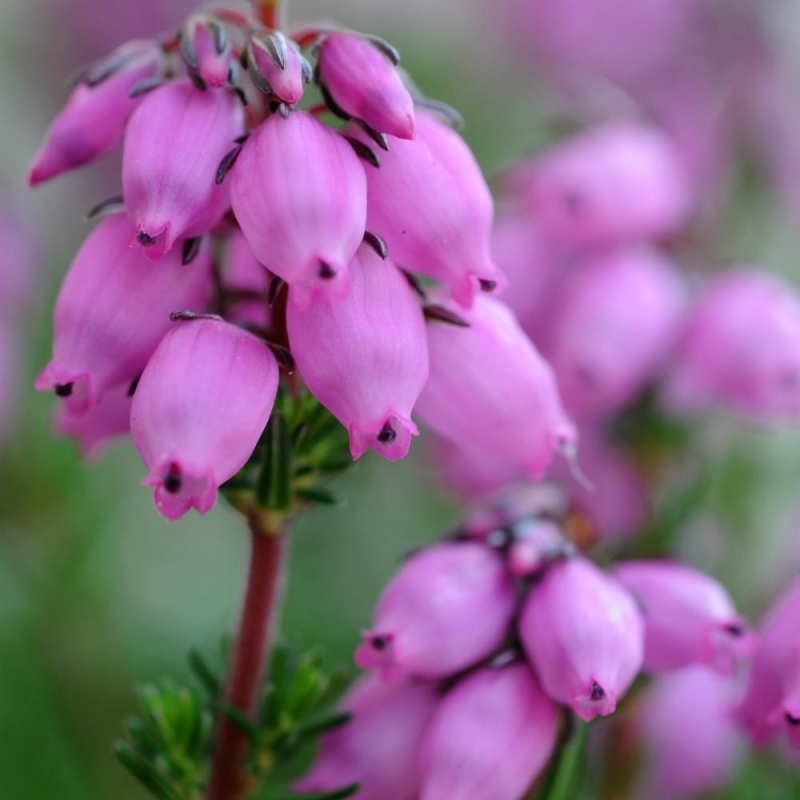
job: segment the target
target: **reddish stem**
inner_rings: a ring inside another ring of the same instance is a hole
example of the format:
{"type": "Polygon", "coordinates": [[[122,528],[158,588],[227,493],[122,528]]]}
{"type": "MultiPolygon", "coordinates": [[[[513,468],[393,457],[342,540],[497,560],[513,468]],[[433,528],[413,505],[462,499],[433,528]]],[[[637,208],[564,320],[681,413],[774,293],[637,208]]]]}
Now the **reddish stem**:
{"type": "MultiPolygon", "coordinates": [[[[286,533],[274,534],[263,531],[257,519],[253,516],[250,520],[252,548],[247,587],[225,693],[225,703],[235,708],[244,716],[253,719],[257,710],[264,670],[267,659],[280,584],[283,544],[286,533]]],[[[247,789],[247,777],[244,768],[249,743],[247,736],[225,712],[220,711],[207,796],[207,800],[240,800],[247,789]]]]}
{"type": "Polygon", "coordinates": [[[280,19],[280,11],[279,9],[281,0],[254,0],[255,4],[255,13],[260,22],[267,28],[278,30],[281,28],[280,19]]]}

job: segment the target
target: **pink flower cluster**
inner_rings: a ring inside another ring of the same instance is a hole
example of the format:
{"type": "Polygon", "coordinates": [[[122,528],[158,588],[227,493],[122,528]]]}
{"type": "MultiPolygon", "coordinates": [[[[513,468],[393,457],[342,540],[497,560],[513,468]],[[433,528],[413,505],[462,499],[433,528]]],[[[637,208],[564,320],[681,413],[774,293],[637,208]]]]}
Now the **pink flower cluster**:
{"type": "MultiPolygon", "coordinates": [[[[493,252],[510,285],[502,297],[552,369],[564,407],[580,433],[579,466],[594,490],[573,476],[575,466],[563,460],[554,464],[549,477],[570,487],[574,504],[587,514],[601,538],[629,537],[641,530],[649,513],[644,470],[608,436],[609,427],[650,395],[660,413],[684,420],[710,409],[722,409],[743,418],[769,422],[797,420],[800,412],[800,295],[777,277],[754,267],[732,268],[692,282],[677,263],[675,245],[696,204],[696,194],[675,148],[665,133],[650,125],[631,121],[608,123],[591,128],[510,167],[503,178],[501,203],[493,234],[493,252]]],[[[438,462],[445,482],[464,497],[487,496],[526,478],[523,470],[496,447],[488,455],[475,449],[480,434],[437,445],[438,462]]]]}
{"type": "Polygon", "coordinates": [[[278,351],[287,370],[295,364],[306,386],[348,430],[353,459],[371,448],[390,460],[404,457],[417,430],[411,412],[443,435],[509,461],[534,479],[544,474],[556,450],[573,445],[577,433],[562,408],[552,372],[504,305],[486,294],[505,284],[491,253],[493,198],[467,145],[448,124],[453,114],[410,93],[397,69],[398,54],[380,39],[330,28],[304,29],[293,38],[234,11],[193,15],[174,38],[131,42],[84,71],[65,108],[54,122],[30,172],[35,185],[94,160],[122,141],[122,195],[97,209],[105,217],[87,238],[66,275],[56,304],[53,356],[35,383],[64,399],[56,423],[93,455],[112,436],[129,432],[147,467],[159,510],[172,520],[194,507],[203,514],[213,506],[218,488],[247,463],[269,418],[279,383],[278,351]],[[313,79],[325,102],[299,108],[313,79]],[[331,113],[348,120],[342,128],[326,123],[331,113]],[[424,288],[413,272],[441,284],[424,288]]]}
{"type": "Polygon", "coordinates": [[[342,706],[354,715],[348,724],[326,736],[313,770],[299,785],[306,790],[327,790],[359,782],[358,800],[376,800],[387,796],[436,800],[443,797],[476,800],[520,800],[543,770],[557,744],[561,706],[587,721],[612,714],[640,671],[653,675],[701,667],[710,675],[731,676],[737,661],[750,655],[756,642],[725,589],[709,576],[675,562],[654,560],[622,561],[605,571],[575,552],[561,533],[559,518],[541,510],[542,497],[535,494],[535,503],[526,500],[479,517],[452,538],[412,554],[386,588],[376,608],[375,621],[355,653],[356,664],[377,674],[361,679],[342,706]]]}

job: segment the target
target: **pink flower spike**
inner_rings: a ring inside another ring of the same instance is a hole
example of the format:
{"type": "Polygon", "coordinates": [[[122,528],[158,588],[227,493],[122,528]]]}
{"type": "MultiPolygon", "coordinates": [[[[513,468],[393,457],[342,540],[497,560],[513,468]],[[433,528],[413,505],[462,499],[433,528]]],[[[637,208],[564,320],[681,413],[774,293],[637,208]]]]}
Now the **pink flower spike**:
{"type": "MultiPolygon", "coordinates": [[[[465,308],[471,306],[477,284],[491,289],[504,281],[503,276],[491,257],[491,237],[493,202],[488,187],[472,154],[460,136],[442,124],[423,114],[417,114],[417,138],[412,141],[391,138],[388,152],[379,151],[380,166],[366,165],[369,190],[367,228],[385,238],[392,257],[401,268],[428,275],[445,283],[456,301],[465,308]]],[[[375,146],[364,132],[353,125],[345,130],[368,146],[375,146]]]]}
{"type": "Polygon", "coordinates": [[[186,78],[165,85],[151,92],[132,116],[126,133],[123,154],[123,192],[127,211],[136,228],[136,239],[149,260],[157,261],[170,250],[177,239],[194,237],[207,233],[222,217],[229,207],[228,183],[216,184],[216,177],[220,162],[235,146],[234,140],[244,131],[244,116],[241,102],[229,91],[200,91],[186,78]]]}
{"type": "Polygon", "coordinates": [[[645,245],[607,251],[587,260],[564,289],[560,310],[554,323],[551,346],[545,351],[555,373],[566,408],[575,418],[586,419],[606,418],[630,403],[659,372],[676,341],[683,318],[684,288],[672,263],[645,245]]]}
{"type": "Polygon", "coordinates": [[[723,675],[731,675],[737,660],[752,655],[755,648],[755,640],[746,622],[737,614],[733,602],[724,587],[709,576],[690,567],[676,562],[653,560],[620,562],[614,567],[614,573],[639,601],[645,623],[645,650],[644,669],[657,672],[700,664],[708,666],[723,675]]]}
{"type": "Polygon", "coordinates": [[[163,336],[170,328],[169,314],[176,310],[187,308],[204,311],[210,297],[212,284],[210,248],[204,246],[192,263],[184,265],[178,250],[173,251],[156,267],[143,257],[140,250],[129,246],[135,230],[125,215],[119,214],[102,221],[87,238],[73,261],[60,290],[55,306],[53,358],[34,382],[39,391],[54,391],[63,398],[71,414],[82,413],[98,403],[107,390],[119,384],[131,382],[139,376],[163,336]]]}
{"type": "Polygon", "coordinates": [[[484,544],[476,542],[448,542],[432,546],[413,555],[401,568],[386,588],[378,604],[373,629],[364,634],[364,640],[356,652],[356,664],[367,669],[380,669],[387,679],[401,674],[424,678],[443,678],[465,669],[490,654],[503,643],[516,607],[516,596],[514,586],[499,554],[484,544]]]}
{"type": "Polygon", "coordinates": [[[301,376],[313,393],[349,431],[352,457],[358,460],[369,447],[391,461],[407,455],[412,435],[419,433],[411,418],[411,411],[428,377],[428,360],[425,325],[419,302],[404,277],[389,260],[383,261],[369,244],[363,244],[349,266],[350,292],[344,299],[315,295],[305,309],[295,302],[295,287],[290,288],[287,309],[287,326],[291,349],[301,376]]]}
{"type": "Polygon", "coordinates": [[[258,88],[272,98],[293,106],[302,99],[306,84],[310,81],[312,73],[310,66],[295,43],[287,38],[279,31],[272,31],[265,38],[252,36],[247,50],[251,77],[258,88]]]}
{"type": "Polygon", "coordinates": [[[574,443],[578,434],[562,408],[552,370],[523,332],[509,309],[496,299],[481,294],[470,312],[457,311],[470,326],[462,327],[436,321],[428,323],[428,343],[430,362],[430,377],[416,406],[418,417],[442,436],[518,467],[536,480],[543,475],[556,452],[574,443]]]}
{"type": "Polygon", "coordinates": [[[334,32],[325,36],[320,46],[318,60],[319,82],[336,107],[347,115],[360,119],[373,130],[403,139],[413,139],[415,134],[415,117],[413,100],[396,70],[395,52],[384,45],[359,34],[346,32],[334,32]]]}
{"type": "Polygon", "coordinates": [[[248,139],[231,172],[231,198],[235,215],[257,259],[292,287],[293,301],[300,308],[307,307],[314,293],[320,292],[340,299],[347,294],[347,267],[361,244],[365,233],[367,188],[363,167],[347,141],[335,131],[304,111],[292,111],[286,119],[278,113],[267,119],[248,139]]]}
{"type": "Polygon", "coordinates": [[[34,160],[29,177],[29,185],[34,186],[89,163],[112,149],[121,140],[127,120],[142,100],[131,96],[131,90],[142,81],[155,77],[161,69],[163,54],[155,42],[135,41],[123,45],[105,60],[90,68],[73,91],[65,107],[52,123],[44,143],[34,160]]]}
{"type": "Polygon", "coordinates": [[[420,800],[520,800],[543,770],[555,747],[558,728],[558,709],[543,693],[527,664],[516,663],[502,668],[483,668],[464,677],[440,702],[424,742],[420,800]]]}
{"type": "Polygon", "coordinates": [[[59,435],[71,437],[77,441],[82,457],[87,460],[97,459],[111,440],[129,433],[132,398],[131,385],[127,383],[111,388],[94,407],[79,414],[72,413],[66,404],[61,404],[56,412],[55,427],[59,435]]]}
{"type": "Polygon", "coordinates": [[[641,668],[644,654],[644,623],[633,598],[623,586],[584,558],[575,557],[551,566],[541,581],[533,586],[523,607],[518,629],[522,643],[546,693],[555,701],[570,707],[585,721],[612,713],[641,668]]]}
{"type": "Polygon", "coordinates": [[[362,677],[340,705],[341,710],[353,714],[348,722],[323,736],[320,751],[309,774],[293,787],[299,792],[327,792],[357,783],[360,789],[352,796],[353,800],[386,800],[391,797],[409,799],[415,797],[419,789],[422,740],[438,700],[438,692],[434,685],[400,680],[388,684],[373,676],[362,677]]]}
{"type": "Polygon", "coordinates": [[[224,27],[215,20],[201,16],[190,18],[181,33],[180,44],[180,52],[190,71],[202,84],[209,88],[219,88],[228,84],[234,56],[224,27]]]}
{"type": "Polygon", "coordinates": [[[511,177],[510,189],[520,195],[530,212],[541,222],[543,230],[561,239],[586,244],[601,244],[663,237],[674,234],[686,221],[691,211],[694,200],[690,178],[677,150],[667,135],[655,128],[633,122],[615,122],[578,135],[547,152],[511,177]]]}
{"type": "Polygon", "coordinates": [[[145,369],[134,396],[131,417],[131,430],[135,447],[151,472],[142,485],[153,486],[156,507],[167,519],[176,520],[193,507],[203,515],[214,506],[218,487],[238,472],[250,457],[269,419],[278,387],[278,369],[275,357],[263,341],[231,324],[212,318],[176,322],[161,343],[145,369]]]}

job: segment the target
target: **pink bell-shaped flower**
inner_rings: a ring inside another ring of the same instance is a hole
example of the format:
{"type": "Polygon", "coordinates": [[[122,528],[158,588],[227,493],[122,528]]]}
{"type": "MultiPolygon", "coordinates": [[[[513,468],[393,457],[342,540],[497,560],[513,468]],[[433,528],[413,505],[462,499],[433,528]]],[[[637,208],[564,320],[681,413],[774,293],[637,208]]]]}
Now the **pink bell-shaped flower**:
{"type": "Polygon", "coordinates": [[[363,244],[348,268],[350,287],[348,295],[340,300],[317,294],[304,309],[294,302],[294,287],[290,288],[287,310],[287,326],[291,349],[302,378],[321,403],[332,412],[349,431],[351,453],[356,460],[370,447],[391,461],[407,455],[412,435],[419,433],[411,418],[411,411],[428,377],[428,358],[424,317],[417,298],[404,277],[390,261],[383,261],[370,245],[363,244]]]}
{"type": "Polygon", "coordinates": [[[187,78],[169,83],[151,92],[130,119],[126,133],[123,154],[123,191],[126,209],[136,228],[136,238],[148,258],[156,262],[182,237],[194,237],[207,233],[221,218],[229,207],[228,184],[217,185],[216,178],[220,163],[235,145],[234,141],[244,131],[244,116],[241,102],[229,91],[200,91],[187,78]]]}
{"type": "Polygon", "coordinates": [[[330,293],[338,299],[347,294],[347,268],[365,236],[367,187],[363,166],[343,136],[304,111],[292,111],[286,119],[278,113],[270,117],[247,140],[232,170],[231,181],[231,198],[235,215],[257,259],[292,287],[294,304],[302,308],[307,306],[314,291],[330,293]]]}
{"type": "Polygon", "coordinates": [[[81,413],[97,404],[108,389],[138,377],[170,325],[169,315],[174,311],[187,308],[204,311],[210,296],[212,285],[210,249],[204,247],[190,264],[183,264],[179,250],[172,251],[158,266],[152,265],[138,249],[130,246],[135,230],[123,213],[103,220],[87,238],[73,261],[60,290],[55,306],[53,358],[36,380],[35,387],[41,391],[54,390],[66,403],[71,414],[81,413]]]}
{"type": "Polygon", "coordinates": [[[735,776],[743,755],[743,738],[736,726],[732,714],[737,685],[734,681],[724,679],[703,667],[690,667],[659,678],[645,690],[635,709],[635,732],[644,749],[640,788],[633,796],[648,800],[689,800],[719,793],[735,776]]]}
{"type": "Polygon", "coordinates": [[[167,519],[177,519],[193,507],[200,513],[207,513],[215,503],[218,487],[238,472],[250,457],[269,419],[278,387],[278,366],[273,354],[263,341],[231,324],[213,318],[177,322],[164,338],[145,369],[134,395],[131,417],[133,442],[151,473],[142,484],[155,487],[155,505],[167,519]]]}
{"type": "Polygon", "coordinates": [[[573,709],[577,715],[586,721],[613,713],[618,702],[628,689],[642,666],[644,651],[644,622],[633,598],[623,586],[584,558],[574,557],[553,565],[540,582],[532,587],[523,607],[519,623],[519,632],[526,652],[546,692],[552,699],[573,709]]]}
{"type": "Polygon", "coordinates": [[[667,135],[649,126],[631,122],[614,122],[579,135],[560,144],[511,176],[510,190],[518,194],[545,231],[563,240],[591,244],[602,244],[668,236],[678,231],[690,214],[693,202],[691,180],[677,150],[667,135]]]}
{"type": "Polygon", "coordinates": [[[141,101],[141,97],[131,97],[131,92],[139,83],[157,76],[164,56],[155,42],[135,41],[124,45],[103,61],[89,68],[73,91],[65,107],[52,123],[44,143],[34,160],[29,177],[30,186],[35,186],[94,160],[113,148],[122,137],[126,122],[141,101]]]}
{"type": "Polygon", "coordinates": [[[419,418],[443,436],[517,466],[533,478],[540,478],[549,465],[554,453],[560,448],[574,444],[577,433],[563,410],[552,371],[519,326],[511,311],[499,301],[484,295],[477,297],[474,307],[468,312],[459,312],[470,327],[464,327],[433,321],[428,324],[428,344],[430,360],[430,377],[415,408],[419,418]]]}
{"type": "Polygon", "coordinates": [[[800,416],[800,301],[796,291],[777,276],[752,268],[726,271],[712,280],[692,311],[676,355],[674,366],[665,390],[667,405],[680,412],[692,412],[709,405],[719,405],[750,417],[773,422],[800,416]]]}
{"type": "Polygon", "coordinates": [[[379,668],[387,678],[400,674],[426,678],[443,678],[469,667],[499,647],[507,635],[516,606],[516,595],[513,583],[499,554],[484,544],[476,542],[448,542],[435,545],[419,552],[406,561],[384,591],[378,605],[372,630],[364,633],[364,640],[356,652],[355,662],[364,669],[379,668]]]}
{"type": "Polygon", "coordinates": [[[645,670],[657,672],[700,664],[708,666],[724,675],[731,675],[737,659],[752,655],[755,643],[746,623],[737,613],[732,600],[723,586],[706,574],[677,562],[653,560],[620,562],[615,565],[614,574],[637,597],[645,623],[645,670]]]}
{"type": "Polygon", "coordinates": [[[306,84],[310,81],[312,73],[311,68],[295,43],[288,39],[280,31],[272,31],[265,37],[255,36],[250,39],[247,52],[250,74],[256,86],[267,95],[289,105],[296,105],[302,98],[306,84]]]}
{"type": "MultiPolygon", "coordinates": [[[[488,289],[504,279],[491,257],[491,235],[493,204],[489,190],[472,153],[458,134],[425,114],[418,114],[416,120],[417,138],[413,141],[391,138],[388,152],[379,151],[380,167],[367,164],[366,171],[369,189],[367,228],[385,238],[391,256],[402,269],[426,274],[445,283],[458,303],[466,307],[471,306],[477,283],[482,281],[488,289]]],[[[352,125],[347,131],[360,141],[369,144],[371,139],[352,125]]]]}
{"type": "Polygon", "coordinates": [[[220,88],[228,83],[234,57],[230,43],[224,27],[215,20],[198,15],[189,19],[181,32],[180,39],[180,53],[199,87],[220,88]]]}
{"type": "Polygon", "coordinates": [[[558,711],[553,702],[544,695],[529,667],[521,662],[498,668],[484,668],[466,676],[442,699],[436,711],[424,742],[420,800],[519,800],[523,798],[548,761],[555,747],[558,728],[558,711]]]}
{"type": "Polygon", "coordinates": [[[361,120],[373,130],[403,139],[413,139],[415,134],[415,117],[413,100],[396,70],[396,53],[383,43],[355,33],[345,32],[334,32],[325,36],[319,48],[318,63],[318,81],[339,111],[361,120]]]}
{"type": "Polygon", "coordinates": [[[632,401],[661,368],[677,337],[683,310],[683,287],[671,263],[656,252],[643,246],[611,250],[588,260],[567,285],[546,355],[554,370],[565,406],[573,417],[584,419],[610,416],[632,401]]]}
{"type": "Polygon", "coordinates": [[[60,404],[56,412],[55,425],[56,430],[60,435],[70,437],[76,440],[83,458],[90,460],[99,457],[107,445],[112,439],[128,434],[130,430],[130,420],[132,399],[134,386],[126,383],[112,388],[106,392],[98,403],[90,409],[78,414],[72,413],[66,404],[60,404]]]}
{"type": "Polygon", "coordinates": [[[391,797],[400,800],[414,800],[419,790],[422,740],[438,701],[438,692],[434,685],[400,680],[386,683],[373,675],[360,679],[341,704],[341,710],[352,714],[350,720],[340,727],[324,735],[319,753],[309,774],[294,786],[300,792],[328,792],[358,783],[360,789],[352,796],[353,800],[386,800],[391,797]]]}
{"type": "Polygon", "coordinates": [[[800,581],[796,581],[788,588],[769,612],[760,629],[760,636],[750,670],[746,694],[737,711],[737,715],[755,744],[762,745],[775,736],[784,725],[794,729],[800,722],[800,708],[797,704],[797,676],[800,671],[800,581]]]}

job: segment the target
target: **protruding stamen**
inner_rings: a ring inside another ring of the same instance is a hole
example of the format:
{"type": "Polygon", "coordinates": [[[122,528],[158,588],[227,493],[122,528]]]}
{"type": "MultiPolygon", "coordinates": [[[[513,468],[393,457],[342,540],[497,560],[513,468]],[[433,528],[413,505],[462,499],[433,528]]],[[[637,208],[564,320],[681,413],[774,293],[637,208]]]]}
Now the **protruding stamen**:
{"type": "Polygon", "coordinates": [[[55,384],[54,389],[55,394],[59,397],[63,398],[67,398],[71,396],[73,391],[74,384],[71,382],[64,384],[55,384]]]}

